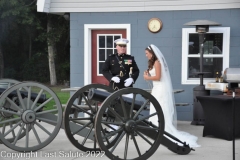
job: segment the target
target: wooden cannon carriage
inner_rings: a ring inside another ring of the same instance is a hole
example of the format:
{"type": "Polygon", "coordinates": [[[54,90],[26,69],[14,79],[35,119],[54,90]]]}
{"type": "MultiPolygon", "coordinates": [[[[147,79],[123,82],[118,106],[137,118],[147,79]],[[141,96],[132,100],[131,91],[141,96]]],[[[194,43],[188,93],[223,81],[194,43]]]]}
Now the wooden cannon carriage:
{"type": "Polygon", "coordinates": [[[173,152],[182,155],[190,153],[192,149],[186,144],[164,131],[164,116],[160,105],[154,97],[149,93],[143,90],[136,88],[123,89],[115,92],[107,86],[99,84],[93,84],[82,87],[72,95],[68,101],[64,112],[61,104],[55,93],[47,87],[39,83],[31,82],[15,82],[13,85],[1,90],[0,105],[0,139],[3,144],[14,150],[22,152],[36,151],[48,145],[56,136],[61,128],[63,128],[70,142],[77,148],[83,151],[103,151],[108,158],[113,159],[148,159],[156,151],[160,144],[163,145],[173,152]],[[150,115],[142,114],[148,108],[151,102],[155,108],[156,112],[150,115]],[[157,116],[158,121],[158,125],[155,125],[149,121],[149,117],[157,116]],[[130,93],[133,97],[131,99],[125,96],[130,93]],[[124,151],[120,146],[124,144],[124,151]],[[120,143],[122,141],[125,143],[120,143]]]}

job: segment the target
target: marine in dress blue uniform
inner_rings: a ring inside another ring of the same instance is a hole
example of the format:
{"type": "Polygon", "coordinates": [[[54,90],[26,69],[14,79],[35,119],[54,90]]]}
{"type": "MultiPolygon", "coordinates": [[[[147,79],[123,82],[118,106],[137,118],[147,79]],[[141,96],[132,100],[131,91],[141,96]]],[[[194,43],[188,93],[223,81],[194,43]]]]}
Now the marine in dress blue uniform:
{"type": "Polygon", "coordinates": [[[105,62],[103,67],[102,72],[105,78],[110,82],[109,86],[115,90],[116,90],[128,87],[132,87],[133,85],[136,81],[139,75],[139,69],[137,65],[133,56],[129,55],[126,54],[126,45],[129,41],[126,39],[119,39],[115,40],[116,45],[117,53],[108,56],[105,62]]]}

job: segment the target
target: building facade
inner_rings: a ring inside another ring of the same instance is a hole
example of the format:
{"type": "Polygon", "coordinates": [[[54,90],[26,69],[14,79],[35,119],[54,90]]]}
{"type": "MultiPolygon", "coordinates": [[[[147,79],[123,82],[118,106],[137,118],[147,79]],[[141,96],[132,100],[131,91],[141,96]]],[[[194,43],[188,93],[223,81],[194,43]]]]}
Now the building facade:
{"type": "MultiPolygon", "coordinates": [[[[196,74],[199,70],[199,44],[198,35],[195,31],[195,27],[185,26],[184,24],[191,21],[200,20],[208,20],[218,22],[222,26],[211,27],[206,35],[206,40],[204,44],[204,71],[210,73],[205,75],[204,82],[215,81],[216,72],[220,73],[227,67],[236,68],[240,68],[240,2],[236,0],[209,0],[195,1],[183,0],[179,1],[143,0],[123,1],[113,0],[109,2],[102,0],[37,0],[38,12],[43,12],[55,14],[59,14],[70,13],[70,57],[70,83],[71,87],[79,87],[93,83],[106,83],[102,77],[101,70],[101,66],[107,55],[115,52],[113,40],[117,38],[122,37],[128,38],[130,42],[127,48],[127,53],[134,56],[140,70],[140,75],[134,87],[145,89],[149,89],[149,84],[143,78],[143,71],[147,69],[147,61],[144,50],[150,44],[156,45],[164,55],[169,66],[173,87],[175,89],[184,89],[184,92],[175,94],[175,101],[179,103],[187,103],[190,105],[177,107],[178,120],[192,120],[193,113],[193,88],[199,84],[199,79],[196,74]],[[151,32],[148,28],[148,21],[153,18],[161,19],[162,27],[160,31],[156,33],[151,32]]],[[[218,94],[218,92],[212,92],[212,94],[218,94]]]]}

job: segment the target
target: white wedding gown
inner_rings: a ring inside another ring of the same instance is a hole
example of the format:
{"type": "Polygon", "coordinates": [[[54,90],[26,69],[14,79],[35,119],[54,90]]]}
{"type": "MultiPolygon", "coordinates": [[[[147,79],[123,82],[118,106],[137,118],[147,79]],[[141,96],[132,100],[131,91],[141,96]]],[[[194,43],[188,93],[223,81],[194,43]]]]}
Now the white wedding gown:
{"type": "MultiPolygon", "coordinates": [[[[201,146],[197,144],[197,137],[186,132],[181,131],[177,130],[175,126],[173,124],[174,118],[173,120],[174,112],[174,106],[169,106],[173,104],[169,102],[169,98],[166,97],[166,91],[170,89],[161,83],[161,79],[160,81],[153,81],[152,95],[154,96],[161,106],[164,115],[165,125],[165,131],[169,133],[183,142],[185,142],[191,146],[189,147],[199,147],[201,146]]],[[[153,124],[158,125],[158,121],[157,123],[158,117],[156,116],[152,116],[154,117],[149,118],[149,122],[150,120],[153,124]]],[[[155,109],[151,103],[150,108],[150,114],[157,112],[155,110],[155,109]]],[[[154,66],[153,69],[149,71],[149,72],[151,76],[155,76],[156,75],[154,66]]]]}

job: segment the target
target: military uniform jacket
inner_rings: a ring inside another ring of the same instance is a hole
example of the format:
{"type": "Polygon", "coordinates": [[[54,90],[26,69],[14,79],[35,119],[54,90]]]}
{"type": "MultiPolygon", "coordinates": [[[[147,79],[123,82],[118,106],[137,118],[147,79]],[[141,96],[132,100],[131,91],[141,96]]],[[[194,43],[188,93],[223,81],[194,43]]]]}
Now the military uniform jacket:
{"type": "Polygon", "coordinates": [[[112,77],[117,76],[120,78],[120,82],[121,83],[117,84],[119,89],[124,88],[124,82],[127,78],[132,77],[135,83],[139,75],[139,69],[135,61],[133,56],[125,54],[118,56],[118,54],[113,54],[109,56],[108,57],[103,66],[102,72],[105,78],[110,82],[110,86],[112,85],[111,80],[112,77]],[[132,73],[130,77],[129,75],[131,66],[132,68],[132,73]]]}

